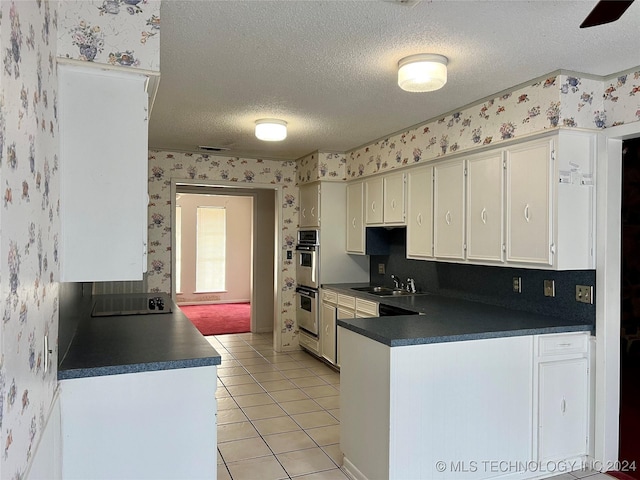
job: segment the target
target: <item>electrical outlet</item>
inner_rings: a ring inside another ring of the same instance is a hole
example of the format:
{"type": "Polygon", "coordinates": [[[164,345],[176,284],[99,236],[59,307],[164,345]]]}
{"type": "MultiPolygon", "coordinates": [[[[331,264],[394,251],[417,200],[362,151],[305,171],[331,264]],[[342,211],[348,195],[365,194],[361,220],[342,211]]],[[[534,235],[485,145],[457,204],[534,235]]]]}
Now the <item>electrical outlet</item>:
{"type": "Polygon", "coordinates": [[[286,259],[288,260],[292,260],[293,256],[293,252],[291,250],[287,250],[286,255],[286,259]]]}
{"type": "Polygon", "coordinates": [[[544,295],[547,297],[555,297],[555,281],[553,280],[544,280],[544,295]]]}
{"type": "Polygon", "coordinates": [[[593,304],[593,286],[576,285],[576,301],[589,304],[593,304]]]}
{"type": "Polygon", "coordinates": [[[521,277],[513,277],[513,292],[516,293],[521,293],[522,291],[522,282],[521,277]]]}
{"type": "Polygon", "coordinates": [[[379,263],[378,266],[378,274],[385,274],[385,264],[383,263],[379,263]]]}

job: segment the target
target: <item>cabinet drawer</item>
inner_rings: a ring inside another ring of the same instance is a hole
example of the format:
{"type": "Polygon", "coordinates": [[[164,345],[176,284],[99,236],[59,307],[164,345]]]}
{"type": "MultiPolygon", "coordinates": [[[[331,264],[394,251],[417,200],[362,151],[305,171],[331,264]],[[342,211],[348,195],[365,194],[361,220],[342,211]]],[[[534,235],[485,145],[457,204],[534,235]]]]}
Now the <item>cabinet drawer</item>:
{"type": "Polygon", "coordinates": [[[589,335],[585,333],[570,333],[572,334],[550,335],[538,336],[538,356],[542,357],[558,355],[579,354],[587,352],[589,335]]]}
{"type": "Polygon", "coordinates": [[[338,304],[339,305],[343,307],[355,310],[355,297],[350,296],[342,294],[337,294],[337,298],[338,304]]]}
{"type": "Polygon", "coordinates": [[[378,303],[358,298],[356,298],[356,311],[358,318],[363,314],[374,317],[374,316],[378,316],[378,303]]]}
{"type": "Polygon", "coordinates": [[[322,299],[324,302],[336,304],[337,302],[337,293],[333,291],[327,290],[323,290],[322,293],[322,299]]]}
{"type": "Polygon", "coordinates": [[[300,346],[309,350],[318,355],[320,354],[320,349],[319,340],[312,337],[301,331],[300,330],[299,337],[299,342],[300,346]]]}

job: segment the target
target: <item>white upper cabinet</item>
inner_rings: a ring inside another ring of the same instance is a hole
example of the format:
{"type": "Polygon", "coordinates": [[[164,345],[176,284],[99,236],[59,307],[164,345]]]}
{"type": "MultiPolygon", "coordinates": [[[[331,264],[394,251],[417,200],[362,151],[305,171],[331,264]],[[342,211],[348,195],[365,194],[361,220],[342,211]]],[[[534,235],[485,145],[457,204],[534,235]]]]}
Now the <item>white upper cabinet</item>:
{"type": "Polygon", "coordinates": [[[367,226],[390,225],[405,225],[405,172],[398,172],[372,178],[364,181],[365,189],[365,222],[367,226]]]}
{"type": "Polygon", "coordinates": [[[147,77],[142,74],[59,64],[60,147],[61,196],[60,201],[61,231],[61,282],[141,280],[146,269],[148,158],[148,98],[145,88],[147,77]]]}
{"type": "Polygon", "coordinates": [[[383,215],[384,201],[384,185],[382,177],[375,177],[364,182],[365,194],[365,219],[366,225],[381,225],[384,219],[383,215]]]}
{"type": "Polygon", "coordinates": [[[505,149],[506,161],[505,189],[506,203],[506,259],[509,264],[563,270],[595,268],[595,258],[593,254],[593,167],[595,155],[595,136],[589,133],[572,131],[561,131],[549,138],[531,141],[505,149]]]}
{"type": "Polygon", "coordinates": [[[506,189],[507,231],[506,257],[508,262],[529,263],[552,265],[551,208],[551,161],[552,141],[548,139],[529,143],[507,149],[506,189]]]}
{"type": "Polygon", "coordinates": [[[467,165],[467,256],[468,260],[490,261],[501,262],[503,258],[503,163],[501,151],[492,153],[473,156],[468,158],[467,165]]]}
{"type": "Polygon", "coordinates": [[[411,169],[407,174],[407,241],[406,249],[408,258],[433,258],[433,166],[411,169]]]}
{"type": "Polygon", "coordinates": [[[365,228],[363,218],[363,190],[364,186],[363,182],[356,182],[347,184],[347,214],[346,237],[346,253],[365,254],[365,228]]]}
{"type": "Polygon", "coordinates": [[[465,224],[464,220],[465,204],[465,172],[464,159],[454,161],[434,166],[434,256],[438,258],[463,260],[465,256],[465,224]]]}
{"type": "Polygon", "coordinates": [[[405,220],[405,173],[400,172],[383,176],[383,186],[384,208],[383,214],[384,224],[404,224],[405,220]]]}
{"type": "Polygon", "coordinates": [[[320,227],[320,183],[312,183],[299,186],[300,195],[299,226],[302,227],[320,227]]]}

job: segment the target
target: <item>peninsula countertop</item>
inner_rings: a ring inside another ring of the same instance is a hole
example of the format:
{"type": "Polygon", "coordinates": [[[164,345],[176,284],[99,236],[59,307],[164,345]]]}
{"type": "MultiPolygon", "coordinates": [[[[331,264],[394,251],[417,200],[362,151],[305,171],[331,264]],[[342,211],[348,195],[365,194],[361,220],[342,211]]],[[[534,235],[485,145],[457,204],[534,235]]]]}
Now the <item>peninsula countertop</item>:
{"type": "MultiPolygon", "coordinates": [[[[221,356],[200,333],[171,299],[167,298],[173,312],[146,314],[91,317],[94,302],[102,296],[83,296],[68,314],[73,316],[77,326],[67,352],[59,352],[63,359],[59,362],[58,373],[58,380],[87,377],[217,365],[221,364],[221,356]]],[[[127,298],[133,295],[154,297],[159,294],[122,294],[108,296],[112,298],[127,298]]]]}
{"type": "Polygon", "coordinates": [[[391,347],[517,336],[586,331],[594,333],[593,323],[577,319],[557,317],[522,311],[470,301],[429,294],[421,294],[408,296],[384,297],[356,291],[351,288],[366,286],[366,284],[326,284],[321,287],[351,296],[379,302],[404,308],[416,312],[416,315],[409,315],[367,318],[338,319],[338,325],[391,347]]]}

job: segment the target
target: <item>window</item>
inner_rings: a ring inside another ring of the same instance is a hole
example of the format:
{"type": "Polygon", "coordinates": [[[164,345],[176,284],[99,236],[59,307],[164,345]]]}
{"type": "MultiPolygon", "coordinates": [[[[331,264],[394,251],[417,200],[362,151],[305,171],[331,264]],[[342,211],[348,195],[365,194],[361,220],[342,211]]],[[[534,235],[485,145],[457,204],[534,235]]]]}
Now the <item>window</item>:
{"type": "Polygon", "coordinates": [[[197,207],[197,214],[196,291],[201,292],[225,291],[226,269],[226,209],[221,207],[197,207]]]}
{"type": "Polygon", "coordinates": [[[182,212],[180,206],[176,206],[176,222],[175,220],[176,231],[176,284],[175,288],[177,293],[181,293],[181,284],[182,262],[182,212]]]}

